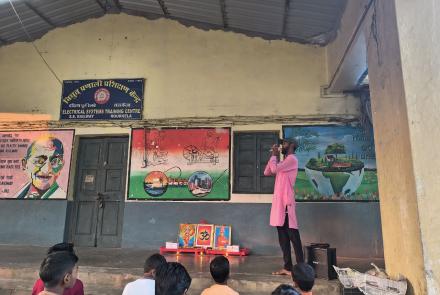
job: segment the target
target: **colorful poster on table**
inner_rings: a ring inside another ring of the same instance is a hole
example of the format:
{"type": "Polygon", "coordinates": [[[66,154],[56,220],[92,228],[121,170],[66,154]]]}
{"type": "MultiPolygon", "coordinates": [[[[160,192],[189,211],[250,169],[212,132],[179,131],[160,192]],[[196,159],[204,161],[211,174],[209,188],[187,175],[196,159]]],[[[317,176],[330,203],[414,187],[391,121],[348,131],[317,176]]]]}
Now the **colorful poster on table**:
{"type": "Polygon", "coordinates": [[[231,226],[223,225],[215,225],[214,234],[214,248],[217,249],[226,249],[228,245],[229,247],[231,244],[231,226]]]}
{"type": "Polygon", "coordinates": [[[67,80],[63,81],[63,86],[60,115],[60,120],[141,120],[143,107],[144,79],[101,79],[99,80],[67,80]]]}
{"type": "Polygon", "coordinates": [[[327,125],[325,126],[283,126],[283,133],[285,138],[295,138],[299,144],[296,154],[298,161],[298,174],[295,186],[296,201],[379,201],[374,139],[372,130],[365,130],[359,126],[347,126],[327,125]]]}
{"type": "Polygon", "coordinates": [[[213,235],[214,225],[210,224],[198,224],[197,226],[196,247],[211,248],[212,248],[213,242],[213,235]]]}
{"type": "Polygon", "coordinates": [[[229,184],[230,158],[230,128],[188,128],[186,129],[133,129],[131,139],[131,153],[130,176],[128,199],[149,200],[229,200],[230,196],[229,184]]]}
{"type": "Polygon", "coordinates": [[[179,227],[178,242],[178,246],[182,248],[190,248],[195,246],[196,232],[197,228],[197,224],[180,224],[179,227]]]}
{"type": "Polygon", "coordinates": [[[0,198],[15,199],[66,199],[70,169],[71,156],[74,134],[74,130],[46,130],[42,131],[4,131],[0,132],[0,198]]]}

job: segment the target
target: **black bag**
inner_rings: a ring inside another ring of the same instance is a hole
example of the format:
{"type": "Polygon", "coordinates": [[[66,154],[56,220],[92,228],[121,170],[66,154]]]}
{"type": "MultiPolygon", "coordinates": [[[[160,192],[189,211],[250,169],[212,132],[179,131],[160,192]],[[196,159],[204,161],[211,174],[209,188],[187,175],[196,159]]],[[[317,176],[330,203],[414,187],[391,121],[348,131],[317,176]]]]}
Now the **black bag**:
{"type": "Polygon", "coordinates": [[[330,244],[320,243],[313,243],[305,247],[305,251],[306,257],[305,261],[314,268],[315,272],[317,278],[327,279],[330,280],[337,279],[337,274],[332,265],[337,265],[336,256],[336,248],[330,248],[330,244]]]}

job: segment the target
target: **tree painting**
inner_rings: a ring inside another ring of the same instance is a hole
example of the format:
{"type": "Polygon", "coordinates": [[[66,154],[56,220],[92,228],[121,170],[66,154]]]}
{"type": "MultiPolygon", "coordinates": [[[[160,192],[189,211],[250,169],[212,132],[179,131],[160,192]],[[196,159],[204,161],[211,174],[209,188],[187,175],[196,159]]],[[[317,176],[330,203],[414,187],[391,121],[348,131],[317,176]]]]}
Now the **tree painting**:
{"type": "Polygon", "coordinates": [[[298,161],[298,175],[294,188],[296,192],[295,196],[297,201],[357,201],[362,200],[375,201],[379,200],[376,164],[374,152],[374,143],[373,134],[364,132],[362,127],[354,123],[347,125],[311,125],[283,126],[283,138],[295,138],[299,144],[296,154],[298,161]]]}
{"type": "Polygon", "coordinates": [[[333,143],[333,144],[327,146],[326,151],[325,149],[325,154],[335,154],[337,158],[338,153],[339,154],[344,154],[346,153],[345,146],[342,144],[337,143],[333,143]]]}

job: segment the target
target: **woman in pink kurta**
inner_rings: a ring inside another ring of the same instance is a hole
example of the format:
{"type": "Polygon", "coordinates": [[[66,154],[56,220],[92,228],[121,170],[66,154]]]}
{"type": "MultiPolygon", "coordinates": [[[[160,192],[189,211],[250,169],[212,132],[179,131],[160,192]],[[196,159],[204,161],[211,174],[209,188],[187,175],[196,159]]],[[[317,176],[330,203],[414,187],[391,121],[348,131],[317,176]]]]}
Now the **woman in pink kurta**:
{"type": "Polygon", "coordinates": [[[296,208],[294,187],[298,171],[298,161],[294,153],[297,147],[296,141],[292,140],[283,140],[282,147],[282,152],[284,156],[284,160],[279,162],[279,148],[275,144],[272,149],[272,155],[265,169],[264,174],[265,176],[275,175],[275,183],[270,216],[270,225],[277,227],[280,246],[283,253],[284,264],[284,268],[280,271],[273,273],[280,275],[290,275],[293,266],[291,256],[291,248],[290,243],[292,243],[295,251],[296,262],[299,263],[304,261],[301,241],[298,229],[298,225],[296,215],[296,208]]]}

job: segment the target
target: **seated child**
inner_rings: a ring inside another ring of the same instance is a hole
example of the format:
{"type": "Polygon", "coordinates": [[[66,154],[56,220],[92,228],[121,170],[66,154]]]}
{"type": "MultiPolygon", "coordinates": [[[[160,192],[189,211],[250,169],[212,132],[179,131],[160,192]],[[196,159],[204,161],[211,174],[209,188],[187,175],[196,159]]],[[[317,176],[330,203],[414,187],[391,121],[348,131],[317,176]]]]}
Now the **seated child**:
{"type": "Polygon", "coordinates": [[[208,288],[203,291],[200,295],[238,295],[239,293],[235,291],[227,285],[227,281],[229,278],[230,269],[229,262],[227,258],[223,256],[219,256],[211,261],[210,266],[210,271],[213,278],[215,282],[215,284],[208,288]]]}
{"type": "Polygon", "coordinates": [[[179,263],[175,262],[171,262],[160,265],[156,271],[155,282],[155,295],[182,295],[186,294],[189,289],[192,280],[189,274],[183,265],[179,263]]]}
{"type": "MultiPolygon", "coordinates": [[[[62,251],[67,251],[72,253],[75,254],[72,243],[58,243],[49,248],[47,252],[47,255],[57,252],[62,251]]],[[[81,280],[77,279],[75,285],[71,288],[65,289],[63,295],[84,295],[84,288],[83,284],[81,280]]],[[[39,278],[34,284],[32,292],[32,295],[38,295],[40,292],[44,290],[44,285],[43,281],[39,278]]]]}
{"type": "Polygon", "coordinates": [[[155,295],[155,281],[156,269],[160,267],[161,265],[166,264],[166,259],[162,255],[158,254],[153,254],[145,261],[144,268],[144,273],[143,277],[133,282],[127,284],[124,289],[122,295],[155,295]]]}
{"type": "Polygon", "coordinates": [[[270,294],[275,295],[300,295],[300,293],[291,286],[286,284],[281,284],[270,294]]]}
{"type": "Polygon", "coordinates": [[[66,289],[72,288],[75,284],[78,272],[77,261],[78,263],[78,257],[74,254],[68,251],[60,251],[48,255],[43,261],[40,268],[39,275],[44,284],[44,290],[38,294],[41,295],[62,295],[66,289]]]}
{"type": "Polygon", "coordinates": [[[292,278],[294,282],[296,287],[299,288],[301,295],[312,295],[311,291],[314,285],[315,277],[315,272],[313,268],[309,264],[305,263],[299,263],[294,266],[292,272],[292,278]]]}

